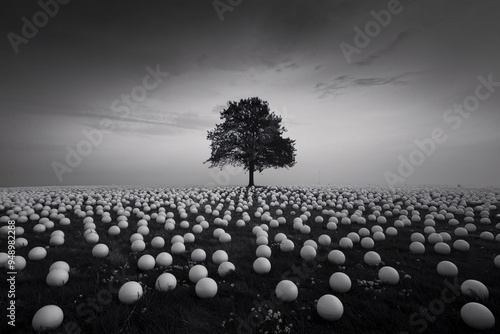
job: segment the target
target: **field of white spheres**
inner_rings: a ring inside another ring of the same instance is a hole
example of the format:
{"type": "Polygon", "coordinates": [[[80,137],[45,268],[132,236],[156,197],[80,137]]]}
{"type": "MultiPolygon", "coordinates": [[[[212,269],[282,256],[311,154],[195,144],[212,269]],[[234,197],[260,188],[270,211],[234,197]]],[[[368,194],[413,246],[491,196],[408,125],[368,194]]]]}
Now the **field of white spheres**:
{"type": "Polygon", "coordinates": [[[103,187],[0,188],[0,265],[4,271],[0,300],[4,314],[0,333],[12,330],[7,323],[14,316],[18,332],[77,333],[328,333],[500,333],[500,190],[496,189],[353,186],[311,187],[296,186],[192,188],[103,187]]]}

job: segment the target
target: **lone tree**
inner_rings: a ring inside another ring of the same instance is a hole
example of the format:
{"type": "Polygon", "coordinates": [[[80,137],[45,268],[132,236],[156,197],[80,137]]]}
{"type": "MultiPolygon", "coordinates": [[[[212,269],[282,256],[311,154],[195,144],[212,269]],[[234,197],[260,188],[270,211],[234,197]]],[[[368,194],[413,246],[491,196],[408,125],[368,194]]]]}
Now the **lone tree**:
{"type": "Polygon", "coordinates": [[[291,167],[295,165],[295,141],[288,138],[283,138],[282,134],[287,131],[281,124],[282,118],[270,111],[268,103],[256,97],[242,99],[238,102],[229,101],[227,108],[222,111],[220,117],[224,122],[216,125],[215,129],[208,131],[207,139],[211,141],[211,157],[203,163],[209,162],[212,167],[222,167],[228,164],[234,166],[243,166],[249,173],[249,182],[248,187],[254,186],[254,171],[262,172],[264,169],[271,168],[291,167]]]}

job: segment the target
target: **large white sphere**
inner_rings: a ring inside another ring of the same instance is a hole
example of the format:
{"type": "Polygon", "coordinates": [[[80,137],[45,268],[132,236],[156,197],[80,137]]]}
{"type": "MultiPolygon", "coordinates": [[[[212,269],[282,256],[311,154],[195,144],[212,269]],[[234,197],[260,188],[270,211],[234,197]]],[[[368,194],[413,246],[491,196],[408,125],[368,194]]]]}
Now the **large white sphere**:
{"type": "Polygon", "coordinates": [[[313,246],[308,245],[301,247],[300,254],[301,258],[307,261],[310,260],[312,260],[316,258],[316,251],[313,246]]]}
{"type": "Polygon", "coordinates": [[[174,254],[180,254],[184,253],[186,249],[184,243],[180,242],[176,242],[172,244],[171,249],[171,253],[174,254]]]}
{"type": "MultiPolygon", "coordinates": [[[[365,238],[361,239],[360,245],[365,249],[372,249],[374,247],[375,243],[373,239],[369,237],[363,237],[365,238]]],[[[376,231],[375,233],[377,233],[376,231]]]]}
{"type": "Polygon", "coordinates": [[[257,247],[256,252],[256,256],[259,257],[263,257],[270,258],[272,253],[272,251],[270,247],[266,245],[261,245],[257,247]]]}
{"type": "Polygon", "coordinates": [[[412,253],[420,255],[425,253],[425,245],[418,241],[415,241],[410,244],[409,248],[412,253]]]}
{"type": "Polygon", "coordinates": [[[232,238],[230,234],[228,233],[224,233],[219,237],[219,241],[222,243],[227,243],[231,242],[232,238]]]}
{"type": "Polygon", "coordinates": [[[477,298],[484,301],[488,299],[489,295],[489,292],[486,286],[481,282],[480,282],[476,280],[470,279],[465,281],[464,281],[461,286],[461,290],[462,294],[475,298],[477,298]]]}
{"type": "Polygon", "coordinates": [[[92,254],[93,256],[98,258],[102,258],[106,257],[109,253],[109,249],[107,245],[102,243],[94,246],[92,250],[92,254]]]}
{"type": "Polygon", "coordinates": [[[46,257],[47,253],[46,249],[43,247],[35,247],[31,249],[28,254],[28,259],[34,261],[38,261],[43,259],[46,257]]]}
{"type": "Polygon", "coordinates": [[[254,261],[253,266],[254,271],[259,274],[268,274],[271,269],[271,265],[270,261],[266,258],[262,257],[259,257],[254,261]]]}
{"type": "Polygon", "coordinates": [[[353,248],[353,243],[351,239],[346,237],[342,237],[339,242],[339,246],[344,249],[349,249],[353,248]]]}
{"type": "Polygon", "coordinates": [[[69,275],[67,271],[63,269],[54,269],[56,270],[51,270],[46,277],[46,282],[48,286],[62,286],[67,283],[69,279],[69,275]]]}
{"type": "Polygon", "coordinates": [[[460,312],[462,320],[469,326],[475,329],[481,330],[492,329],[495,325],[495,318],[491,311],[485,306],[481,304],[474,302],[469,302],[462,307],[460,312]]]}
{"type": "Polygon", "coordinates": [[[160,236],[155,236],[151,241],[151,247],[155,249],[160,249],[164,247],[165,246],[165,242],[164,238],[160,236]]]}
{"type": "Polygon", "coordinates": [[[345,293],[349,291],[351,287],[351,281],[349,277],[349,276],[344,273],[340,272],[335,272],[337,273],[332,274],[329,280],[329,284],[332,290],[336,292],[343,293],[345,293]]]}
{"type": "Polygon", "coordinates": [[[108,234],[112,236],[114,236],[119,235],[121,230],[120,229],[118,226],[111,226],[108,230],[108,234]]]}
{"type": "Polygon", "coordinates": [[[26,261],[24,257],[18,255],[14,257],[14,263],[15,271],[19,271],[23,270],[26,266],[26,261]]]}
{"type": "Polygon", "coordinates": [[[453,263],[449,261],[441,261],[437,266],[437,271],[439,275],[443,276],[447,276],[454,277],[458,275],[458,270],[457,266],[453,263]]]}
{"type": "Polygon", "coordinates": [[[451,250],[450,246],[447,244],[443,242],[439,242],[434,245],[434,249],[437,254],[445,255],[450,254],[451,250]]]}
{"type": "Polygon", "coordinates": [[[156,257],[156,265],[159,267],[167,267],[171,265],[173,261],[173,260],[172,256],[169,253],[165,252],[161,252],[163,253],[159,253],[156,257]]]}
{"type": "Polygon", "coordinates": [[[144,271],[153,269],[155,266],[155,259],[152,255],[146,254],[144,255],[142,255],[139,259],[137,265],[139,269],[144,271]]]}
{"type": "Polygon", "coordinates": [[[218,265],[224,262],[228,261],[228,253],[223,250],[218,250],[213,253],[212,258],[213,263],[217,264],[218,265]]]}
{"type": "Polygon", "coordinates": [[[69,273],[70,269],[70,267],[68,263],[64,261],[55,261],[49,268],[49,272],[53,270],[59,269],[63,269],[69,273]]]}
{"type": "Polygon", "coordinates": [[[189,278],[191,282],[196,283],[201,279],[208,276],[208,270],[202,265],[194,265],[189,271],[189,278]]]}
{"type": "Polygon", "coordinates": [[[494,260],[494,263],[497,268],[500,268],[500,255],[497,255],[494,260]]]}
{"type": "Polygon", "coordinates": [[[202,249],[198,248],[198,249],[193,250],[191,254],[191,260],[195,262],[200,262],[205,261],[206,257],[206,252],[202,249]]]}
{"type": "Polygon", "coordinates": [[[143,289],[141,285],[137,282],[133,281],[129,281],[131,282],[127,282],[121,286],[119,290],[118,297],[120,301],[121,302],[125,304],[132,304],[139,300],[142,296],[143,294],[143,289]]]}
{"type": "Polygon", "coordinates": [[[340,265],[344,264],[346,259],[344,254],[342,251],[338,250],[332,250],[328,255],[328,260],[331,262],[336,265],[340,265]]]}
{"type": "Polygon", "coordinates": [[[379,270],[378,275],[379,279],[384,283],[394,285],[398,283],[399,281],[399,275],[397,271],[393,268],[389,266],[384,266],[379,270]]]}
{"type": "Polygon", "coordinates": [[[235,268],[234,264],[228,261],[225,261],[220,264],[218,268],[218,273],[220,277],[224,277],[235,271],[236,268],[235,268]]]}
{"type": "Polygon", "coordinates": [[[50,238],[49,243],[52,246],[59,246],[64,244],[65,240],[65,238],[59,235],[55,235],[50,238]]]}
{"type": "Polygon", "coordinates": [[[216,297],[214,296],[216,295],[218,290],[217,283],[211,278],[206,277],[201,279],[197,282],[195,287],[195,291],[198,297],[203,299],[216,297]]]}
{"type": "Polygon", "coordinates": [[[175,276],[173,274],[169,273],[162,273],[157,279],[155,285],[156,290],[164,292],[174,290],[177,284],[177,280],[175,276]]]}
{"type": "Polygon", "coordinates": [[[284,252],[292,252],[294,249],[294,245],[293,241],[288,239],[284,239],[280,244],[280,250],[284,252]]]}
{"type": "Polygon", "coordinates": [[[322,234],[318,239],[318,243],[322,246],[329,246],[331,243],[331,237],[325,234],[322,234]]]}
{"type": "Polygon", "coordinates": [[[285,302],[290,302],[295,301],[298,296],[298,289],[296,285],[296,284],[289,280],[281,280],[276,287],[275,292],[278,299],[285,302]]]}
{"type": "Polygon", "coordinates": [[[470,246],[468,242],[464,240],[458,239],[453,244],[453,248],[457,250],[462,252],[466,252],[470,250],[470,246]]]}
{"type": "Polygon", "coordinates": [[[145,250],[146,245],[144,241],[142,240],[136,240],[132,242],[131,246],[131,250],[134,252],[141,252],[145,250]]]}
{"type": "Polygon", "coordinates": [[[284,240],[288,239],[287,238],[287,236],[283,233],[277,233],[274,238],[274,241],[280,243],[284,240]]]}
{"type": "Polygon", "coordinates": [[[326,320],[331,321],[339,320],[343,316],[344,308],[342,303],[337,297],[330,294],[326,294],[321,297],[318,301],[316,307],[318,313],[320,317],[326,320]]]}
{"type": "Polygon", "coordinates": [[[374,266],[380,264],[381,260],[381,258],[379,254],[373,251],[368,251],[364,256],[364,261],[367,265],[374,266]]]}
{"type": "Polygon", "coordinates": [[[61,308],[55,305],[46,305],[38,310],[35,314],[32,320],[32,326],[35,331],[39,332],[47,330],[53,330],[59,327],[63,321],[64,317],[64,314],[61,308]]]}

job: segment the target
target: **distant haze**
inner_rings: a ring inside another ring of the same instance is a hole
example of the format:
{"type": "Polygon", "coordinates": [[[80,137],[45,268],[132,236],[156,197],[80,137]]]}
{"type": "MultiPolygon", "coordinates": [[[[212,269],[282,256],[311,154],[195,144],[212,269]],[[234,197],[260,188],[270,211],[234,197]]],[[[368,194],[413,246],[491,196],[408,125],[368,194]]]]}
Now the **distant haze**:
{"type": "MultiPolygon", "coordinates": [[[[75,185],[121,184],[177,186],[216,184],[205,161],[210,155],[206,133],[219,122],[219,113],[228,101],[257,96],[268,102],[272,110],[283,116],[286,135],[296,140],[297,165],[290,169],[267,170],[254,176],[256,184],[386,184],[387,171],[405,180],[397,184],[437,184],[479,186],[500,186],[500,33],[498,1],[432,0],[401,1],[396,14],[364,45],[346,57],[340,44],[355,46],[356,26],[363,32],[367,23],[375,20],[372,11],[386,10],[392,1],[245,1],[223,14],[222,22],[211,1],[93,1],[71,1],[60,7],[58,13],[27,42],[19,45],[17,55],[8,37],[9,32],[22,36],[23,16],[31,21],[40,8],[37,2],[6,1],[0,15],[1,42],[0,87],[0,186],[75,185]],[[103,119],[110,119],[114,127],[79,161],[58,179],[53,166],[55,161],[65,166],[68,148],[74,149],[101,126],[103,119]],[[399,175],[400,155],[407,160],[418,147],[414,141],[431,138],[434,128],[441,128],[445,137],[407,177],[399,175]],[[121,95],[141,92],[138,87],[149,87],[141,101],[133,101],[125,118],[112,109],[125,106],[121,95]],[[472,103],[477,94],[484,97],[474,112],[463,114],[449,109],[466,101],[472,103]],[[150,73],[159,70],[170,74],[155,77],[150,73]],[[489,88],[483,84],[492,77],[489,88]]],[[[227,179],[230,185],[247,184],[248,174],[234,173],[227,179]]]]}

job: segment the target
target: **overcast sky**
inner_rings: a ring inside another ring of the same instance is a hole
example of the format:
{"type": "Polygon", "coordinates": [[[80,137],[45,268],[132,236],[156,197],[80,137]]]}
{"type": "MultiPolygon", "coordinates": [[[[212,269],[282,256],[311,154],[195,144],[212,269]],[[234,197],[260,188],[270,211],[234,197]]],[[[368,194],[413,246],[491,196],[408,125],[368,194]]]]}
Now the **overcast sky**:
{"type": "MultiPolygon", "coordinates": [[[[392,1],[247,1],[218,13],[212,1],[92,1],[61,3],[57,13],[44,24],[40,5],[35,2],[5,1],[0,16],[0,28],[3,35],[0,50],[0,186],[135,184],[140,185],[206,185],[218,171],[203,163],[210,155],[206,133],[220,121],[218,115],[227,102],[255,96],[269,102],[270,109],[283,116],[287,136],[296,140],[297,165],[290,169],[267,170],[255,176],[256,184],[388,184],[388,174],[398,184],[437,184],[483,186],[500,186],[500,26],[498,22],[500,2],[493,0],[401,1],[398,6],[392,1]],[[68,150],[84,147],[85,132],[104,135],[89,153],[71,167],[66,161],[68,150]],[[430,138],[435,128],[441,128],[441,140],[429,155],[417,153],[415,141],[430,138]],[[121,102],[122,94],[130,96],[133,91],[137,96],[126,115],[115,111],[126,104],[121,102]],[[407,158],[418,163],[410,173],[399,173],[400,157],[407,158]],[[468,101],[477,110],[463,114],[449,109],[468,101]],[[386,27],[376,23],[373,13],[389,9],[386,27]],[[40,26],[35,36],[26,25],[33,22],[34,16],[40,26]],[[99,132],[104,120],[111,120],[112,128],[107,132],[99,132]],[[358,31],[364,32],[369,29],[368,41],[356,36],[358,31]],[[155,80],[149,72],[160,71],[155,80]],[[53,167],[59,167],[59,178],[53,167]]],[[[246,185],[248,174],[233,172],[229,179],[230,184],[246,185]]]]}

